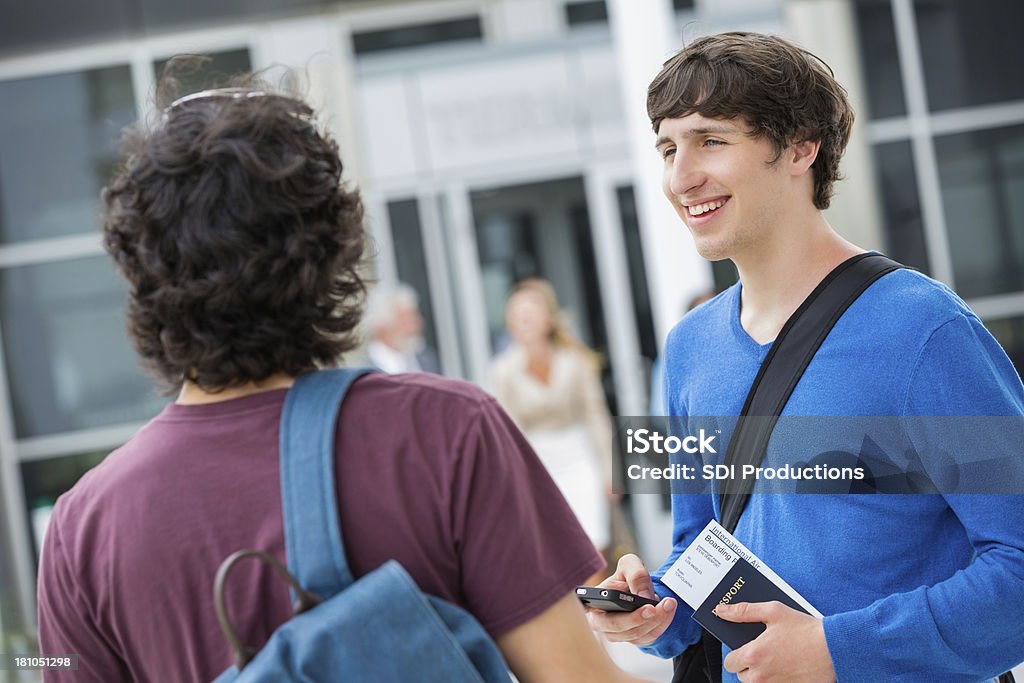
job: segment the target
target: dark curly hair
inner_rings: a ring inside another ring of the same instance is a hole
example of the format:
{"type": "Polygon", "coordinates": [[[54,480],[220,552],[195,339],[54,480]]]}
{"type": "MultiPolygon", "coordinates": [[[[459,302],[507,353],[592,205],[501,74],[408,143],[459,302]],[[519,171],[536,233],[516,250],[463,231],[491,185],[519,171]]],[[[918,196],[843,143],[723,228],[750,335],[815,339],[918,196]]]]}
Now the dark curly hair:
{"type": "MultiPolygon", "coordinates": [[[[365,242],[360,195],[341,183],[342,167],[336,142],[316,129],[311,108],[298,99],[271,93],[250,77],[242,88],[176,102],[150,131],[139,125],[127,130],[122,140],[120,169],[104,191],[103,244],[131,285],[126,327],[145,366],[173,391],[186,379],[211,392],[264,380],[277,373],[295,374],[336,361],[339,355],[357,346],[354,331],[361,317],[365,287],[360,275],[365,242]]],[[[157,103],[169,97],[162,81],[157,103]]]]}
{"type": "Polygon", "coordinates": [[[752,127],[754,135],[766,138],[773,144],[777,154],[773,164],[790,144],[807,140],[820,141],[820,148],[813,164],[814,191],[813,200],[817,208],[826,210],[834,193],[833,185],[840,177],[839,164],[850,136],[854,115],[845,90],[835,79],[831,67],[810,52],[776,36],[745,32],[731,32],[699,38],[667,60],[648,88],[647,111],[656,133],[663,118],[680,118],[695,112],[710,118],[730,119],[741,118],[752,127]]]}

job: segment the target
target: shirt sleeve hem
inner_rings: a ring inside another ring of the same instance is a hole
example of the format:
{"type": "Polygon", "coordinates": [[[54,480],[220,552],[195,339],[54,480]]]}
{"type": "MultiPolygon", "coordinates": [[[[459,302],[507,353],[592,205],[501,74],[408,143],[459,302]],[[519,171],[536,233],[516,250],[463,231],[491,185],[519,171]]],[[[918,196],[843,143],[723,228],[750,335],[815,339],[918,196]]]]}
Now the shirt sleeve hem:
{"type": "Polygon", "coordinates": [[[656,576],[653,582],[654,591],[660,600],[670,596],[677,601],[676,612],[672,621],[668,627],[657,640],[645,646],[641,646],[639,650],[663,659],[670,659],[682,653],[685,649],[698,640],[700,632],[698,628],[696,640],[693,632],[688,632],[687,625],[697,623],[688,618],[692,613],[688,605],[683,601],[656,576]]]}
{"type": "Polygon", "coordinates": [[[605,562],[602,556],[596,554],[585,562],[578,565],[564,574],[546,590],[538,594],[531,600],[504,618],[495,622],[482,624],[492,638],[496,638],[529,621],[540,614],[553,605],[571,591],[583,580],[605,567],[605,562]]]}

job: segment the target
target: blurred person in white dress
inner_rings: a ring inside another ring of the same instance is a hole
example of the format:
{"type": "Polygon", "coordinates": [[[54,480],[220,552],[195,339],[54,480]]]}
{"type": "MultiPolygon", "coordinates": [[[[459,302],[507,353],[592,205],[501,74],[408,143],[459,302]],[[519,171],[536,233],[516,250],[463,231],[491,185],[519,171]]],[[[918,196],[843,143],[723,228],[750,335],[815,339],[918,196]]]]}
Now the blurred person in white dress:
{"type": "Polygon", "coordinates": [[[612,465],[612,424],[599,379],[600,357],[573,335],[559,306],[553,287],[546,280],[531,278],[517,283],[507,301],[505,311],[506,329],[512,343],[492,361],[490,380],[494,395],[524,433],[558,486],[596,548],[606,551],[610,541],[610,512],[612,465]]]}

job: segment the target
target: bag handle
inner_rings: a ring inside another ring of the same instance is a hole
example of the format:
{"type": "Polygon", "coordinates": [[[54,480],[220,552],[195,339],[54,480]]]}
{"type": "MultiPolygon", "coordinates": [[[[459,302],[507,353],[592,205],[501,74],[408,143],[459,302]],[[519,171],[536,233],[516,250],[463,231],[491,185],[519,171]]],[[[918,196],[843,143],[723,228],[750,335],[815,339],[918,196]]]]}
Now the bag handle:
{"type": "Polygon", "coordinates": [[[280,432],[280,472],[287,562],[289,570],[307,590],[326,597],[332,596],[352,584],[353,578],[347,563],[339,521],[335,479],[335,437],[339,408],[351,384],[360,377],[375,370],[369,368],[312,371],[299,376],[287,393],[281,417],[280,432]]]}
{"type": "Polygon", "coordinates": [[[225,606],[224,589],[229,574],[238,562],[247,558],[254,557],[271,566],[291,587],[297,598],[293,606],[293,615],[298,615],[322,603],[322,597],[303,589],[299,583],[278,560],[268,553],[256,550],[241,550],[234,553],[224,560],[218,569],[215,580],[214,593],[214,604],[219,624],[233,652],[236,667],[241,672],[259,650],[243,643],[239,637],[230,619],[225,606]]]}

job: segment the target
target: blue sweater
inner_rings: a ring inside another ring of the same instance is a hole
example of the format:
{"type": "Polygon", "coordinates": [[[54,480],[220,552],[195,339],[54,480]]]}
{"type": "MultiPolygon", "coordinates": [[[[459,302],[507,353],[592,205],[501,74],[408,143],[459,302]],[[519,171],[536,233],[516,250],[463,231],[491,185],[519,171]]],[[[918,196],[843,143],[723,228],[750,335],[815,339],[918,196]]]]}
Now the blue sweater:
{"type": "MultiPolygon", "coordinates": [[[[753,495],[734,534],[824,614],[825,636],[839,683],[904,681],[936,683],[984,681],[1024,661],[1024,495],[823,495],[753,495]]],[[[782,415],[931,416],[1024,416],[1024,387],[1005,353],[965,304],[947,288],[915,272],[906,269],[885,276],[870,287],[841,318],[812,361],[782,415]]],[[[670,416],[736,416],[770,344],[760,346],[742,329],[739,320],[740,284],[689,313],[670,333],[666,348],[666,403],[670,416]]],[[[717,496],[673,495],[674,538],[672,554],[655,574],[655,591],[663,597],[673,594],[659,579],[711,517],[720,515],[717,496]]],[[[670,658],[698,639],[700,630],[682,601],[671,627],[645,651],[670,658]]],[[[1024,458],[1013,458],[1014,467],[1024,469],[1024,458]]],[[[739,680],[723,670],[724,681],[739,680]]]]}

